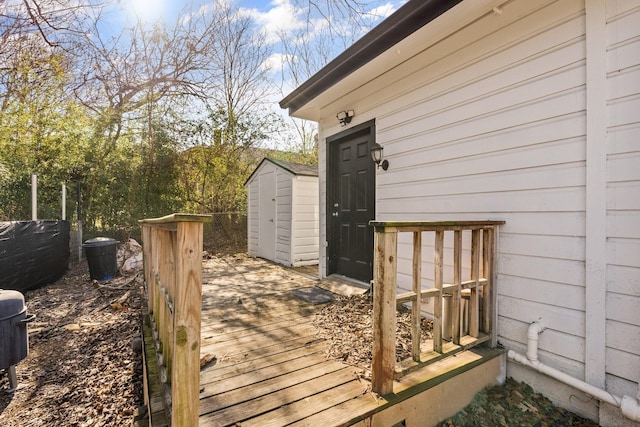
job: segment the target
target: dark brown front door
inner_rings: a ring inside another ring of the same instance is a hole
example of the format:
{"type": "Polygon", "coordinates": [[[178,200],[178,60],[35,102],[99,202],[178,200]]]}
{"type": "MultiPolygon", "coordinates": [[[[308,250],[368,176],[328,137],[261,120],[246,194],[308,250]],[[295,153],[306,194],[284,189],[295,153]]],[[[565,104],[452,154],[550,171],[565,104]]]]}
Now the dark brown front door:
{"type": "Polygon", "coordinates": [[[329,164],[327,185],[327,209],[329,274],[335,273],[369,283],[373,276],[373,229],[368,225],[369,221],[375,218],[375,165],[370,157],[369,151],[375,140],[375,123],[371,121],[348,130],[327,139],[329,164]]]}

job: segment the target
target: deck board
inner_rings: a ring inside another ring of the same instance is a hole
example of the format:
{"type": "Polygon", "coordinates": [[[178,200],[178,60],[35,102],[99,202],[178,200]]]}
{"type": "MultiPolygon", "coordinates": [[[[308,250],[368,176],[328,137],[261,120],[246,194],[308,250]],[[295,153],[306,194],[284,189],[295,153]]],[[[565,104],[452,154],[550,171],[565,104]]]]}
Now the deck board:
{"type": "MultiPolygon", "coordinates": [[[[363,386],[352,376],[348,375],[349,367],[344,369],[302,382],[293,386],[260,396],[249,401],[244,402],[203,415],[201,421],[211,422],[215,425],[232,425],[239,422],[246,424],[248,420],[274,410],[290,407],[297,402],[303,401],[305,406],[311,401],[318,411],[335,405],[333,400],[327,401],[328,397],[335,394],[339,395],[340,401],[347,400],[363,391],[363,386]],[[319,399],[315,396],[323,392],[328,392],[319,399]]],[[[292,415],[297,416],[297,410],[292,415]]],[[[296,408],[301,407],[300,403],[296,408]]],[[[301,414],[298,419],[302,418],[301,414]]]]}
{"type": "Polygon", "coordinates": [[[325,361],[325,362],[313,364],[309,366],[305,366],[296,371],[288,371],[284,375],[273,377],[263,381],[229,391],[213,388],[211,389],[206,386],[204,392],[200,395],[203,397],[215,396],[209,403],[201,405],[200,413],[202,414],[221,409],[265,395],[294,386],[304,381],[313,379],[345,369],[343,365],[333,362],[325,361]]]}

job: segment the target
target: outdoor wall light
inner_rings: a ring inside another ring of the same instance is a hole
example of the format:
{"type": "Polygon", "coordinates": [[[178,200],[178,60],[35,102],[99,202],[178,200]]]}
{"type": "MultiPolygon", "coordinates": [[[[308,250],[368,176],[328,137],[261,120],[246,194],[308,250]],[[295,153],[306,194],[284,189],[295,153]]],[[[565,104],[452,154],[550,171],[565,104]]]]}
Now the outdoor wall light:
{"type": "Polygon", "coordinates": [[[370,150],[370,154],[372,159],[376,164],[378,168],[382,167],[382,169],[386,171],[389,166],[389,161],[383,158],[383,147],[378,144],[379,143],[374,143],[370,150]]]}
{"type": "Polygon", "coordinates": [[[350,123],[352,119],[354,116],[354,111],[352,110],[344,110],[346,111],[342,111],[338,112],[336,116],[339,122],[343,127],[350,123]]]}

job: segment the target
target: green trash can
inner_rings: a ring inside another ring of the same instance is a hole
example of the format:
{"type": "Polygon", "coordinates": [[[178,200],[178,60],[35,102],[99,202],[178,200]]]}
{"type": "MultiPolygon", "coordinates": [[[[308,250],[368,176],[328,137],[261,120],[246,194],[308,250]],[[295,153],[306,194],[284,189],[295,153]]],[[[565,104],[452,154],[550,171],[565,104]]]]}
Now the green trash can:
{"type": "Polygon", "coordinates": [[[118,271],[117,266],[117,249],[118,241],[112,238],[102,237],[98,237],[88,240],[82,245],[87,259],[91,279],[102,281],[106,281],[111,279],[116,276],[118,271]]]}

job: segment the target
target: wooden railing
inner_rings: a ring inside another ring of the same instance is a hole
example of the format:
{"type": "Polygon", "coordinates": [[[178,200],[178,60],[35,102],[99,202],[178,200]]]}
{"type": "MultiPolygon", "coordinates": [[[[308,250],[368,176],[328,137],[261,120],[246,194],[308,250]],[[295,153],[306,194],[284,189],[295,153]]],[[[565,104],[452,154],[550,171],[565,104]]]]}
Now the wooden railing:
{"type": "Polygon", "coordinates": [[[161,381],[165,384],[166,396],[165,406],[170,425],[183,426],[191,426],[198,425],[199,409],[200,345],[202,273],[203,222],[210,221],[212,217],[204,215],[173,214],[162,218],[146,219],[139,221],[142,231],[145,282],[148,300],[148,306],[155,342],[161,381]]]}
{"type": "Polygon", "coordinates": [[[412,369],[489,340],[496,346],[494,318],[496,294],[494,290],[495,258],[497,239],[496,229],[504,221],[399,222],[371,221],[375,237],[373,304],[373,335],[372,388],[374,392],[385,395],[393,392],[393,380],[412,369]],[[401,362],[396,368],[396,304],[409,302],[412,306],[412,348],[411,359],[401,362]],[[412,233],[411,291],[397,296],[398,276],[398,233],[412,233]],[[432,349],[421,347],[422,299],[433,299],[433,312],[432,349]],[[423,243],[422,238],[425,232],[434,236],[433,251],[433,278],[427,281],[432,287],[423,290],[422,264],[428,261],[422,258],[423,243]],[[463,247],[463,233],[471,233],[471,241],[468,248],[463,247]],[[445,233],[452,234],[452,243],[445,249],[445,233]],[[451,260],[445,263],[445,252],[452,252],[451,260]],[[467,266],[463,265],[463,254],[468,256],[467,266]],[[450,277],[451,283],[445,283],[445,274],[450,277]],[[463,272],[467,273],[469,280],[463,280],[463,272]]]}

